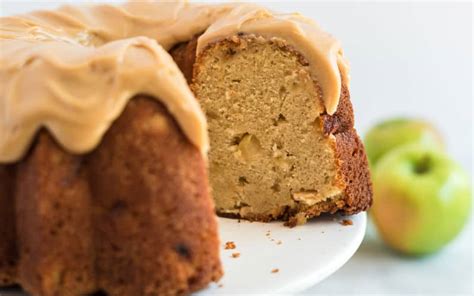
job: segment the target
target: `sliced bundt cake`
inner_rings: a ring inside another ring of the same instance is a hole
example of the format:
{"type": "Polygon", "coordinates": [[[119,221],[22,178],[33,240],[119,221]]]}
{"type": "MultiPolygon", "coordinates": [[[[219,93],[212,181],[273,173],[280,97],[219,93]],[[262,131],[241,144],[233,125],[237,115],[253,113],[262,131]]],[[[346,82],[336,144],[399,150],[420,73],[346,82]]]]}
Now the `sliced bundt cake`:
{"type": "Polygon", "coordinates": [[[218,214],[262,221],[284,219],[292,226],[325,212],[352,214],[369,208],[372,194],[364,149],[354,129],[353,111],[349,96],[348,67],[338,43],[311,21],[297,14],[279,15],[254,5],[244,4],[209,5],[137,1],[122,5],[66,6],[54,11],[40,11],[25,15],[0,19],[0,218],[0,279],[0,285],[19,284],[34,295],[82,295],[99,291],[112,295],[164,295],[185,294],[203,287],[221,276],[214,206],[208,195],[206,166],[207,128],[210,134],[209,175],[218,214]],[[169,51],[185,75],[199,103],[195,100],[183,76],[165,50],[169,51]],[[207,113],[208,127],[198,103],[207,113]]]}

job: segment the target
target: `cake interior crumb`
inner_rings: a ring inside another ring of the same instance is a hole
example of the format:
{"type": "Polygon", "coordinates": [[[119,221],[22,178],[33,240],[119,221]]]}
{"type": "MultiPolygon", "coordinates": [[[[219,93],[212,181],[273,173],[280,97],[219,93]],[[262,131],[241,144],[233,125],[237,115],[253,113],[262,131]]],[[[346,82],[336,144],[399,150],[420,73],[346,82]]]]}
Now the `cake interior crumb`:
{"type": "Polygon", "coordinates": [[[335,138],[327,136],[324,130],[325,107],[322,99],[322,92],[312,76],[306,61],[296,52],[284,44],[251,36],[236,39],[237,43],[228,41],[215,43],[202,52],[193,79],[192,88],[208,119],[209,136],[212,148],[209,153],[209,177],[217,212],[221,214],[248,218],[250,223],[256,220],[269,221],[279,219],[292,220],[286,225],[293,226],[304,223],[308,217],[337,208],[344,190],[339,181],[337,156],[334,149],[335,138]],[[246,43],[245,49],[239,45],[246,43]]]}

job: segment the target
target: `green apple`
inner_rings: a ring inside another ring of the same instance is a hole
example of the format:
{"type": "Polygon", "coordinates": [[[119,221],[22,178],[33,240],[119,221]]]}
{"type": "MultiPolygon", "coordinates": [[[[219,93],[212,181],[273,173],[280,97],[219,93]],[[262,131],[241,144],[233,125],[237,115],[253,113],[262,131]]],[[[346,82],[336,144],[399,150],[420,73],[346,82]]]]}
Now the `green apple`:
{"type": "Polygon", "coordinates": [[[456,237],[468,220],[471,210],[471,189],[469,177],[464,170],[440,150],[430,149],[425,146],[413,144],[401,147],[393,150],[381,158],[373,172],[374,192],[374,203],[371,211],[372,217],[380,235],[388,245],[402,253],[412,255],[422,255],[435,252],[456,237]]]}
{"type": "Polygon", "coordinates": [[[427,122],[419,119],[398,118],[384,121],[373,127],[365,136],[365,147],[371,165],[375,165],[380,158],[390,150],[403,145],[412,143],[416,143],[430,147],[443,148],[443,143],[441,135],[434,126],[427,122]]]}

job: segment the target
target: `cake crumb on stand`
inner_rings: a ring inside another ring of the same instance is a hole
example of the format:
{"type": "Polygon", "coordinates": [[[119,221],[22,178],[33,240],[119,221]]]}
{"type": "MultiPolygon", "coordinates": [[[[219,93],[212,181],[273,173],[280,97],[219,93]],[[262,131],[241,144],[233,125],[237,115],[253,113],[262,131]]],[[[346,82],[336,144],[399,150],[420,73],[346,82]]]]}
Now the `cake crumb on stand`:
{"type": "Polygon", "coordinates": [[[233,241],[229,241],[225,243],[225,250],[234,249],[236,248],[236,246],[234,242],[233,241]]]}
{"type": "Polygon", "coordinates": [[[353,221],[349,219],[343,219],[340,223],[341,225],[346,226],[351,226],[353,225],[353,221]]]}

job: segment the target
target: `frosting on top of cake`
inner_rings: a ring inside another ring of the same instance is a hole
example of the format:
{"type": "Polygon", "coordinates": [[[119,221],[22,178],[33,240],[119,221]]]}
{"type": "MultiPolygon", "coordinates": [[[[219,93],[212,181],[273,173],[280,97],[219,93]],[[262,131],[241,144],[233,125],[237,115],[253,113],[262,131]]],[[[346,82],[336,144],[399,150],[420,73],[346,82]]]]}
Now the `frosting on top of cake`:
{"type": "Polygon", "coordinates": [[[236,8],[212,24],[198,40],[197,55],[210,43],[241,33],[250,33],[270,39],[277,37],[301,52],[308,62],[313,77],[321,88],[323,101],[327,113],[331,115],[336,111],[340,97],[342,81],[349,87],[349,68],[348,63],[344,58],[340,43],[332,36],[321,29],[317,23],[297,13],[283,14],[274,13],[264,8],[253,5],[243,5],[236,8]]]}
{"type": "Polygon", "coordinates": [[[342,79],[348,80],[348,69],[338,42],[322,30],[313,22],[297,14],[275,14],[256,5],[244,4],[203,5],[199,4],[159,2],[131,2],[123,5],[65,6],[53,11],[37,11],[29,14],[0,18],[0,163],[8,163],[20,160],[28,149],[37,131],[44,126],[62,146],[71,153],[87,153],[96,147],[112,123],[121,113],[130,99],[137,94],[145,94],[163,102],[190,141],[205,155],[208,149],[207,127],[205,118],[179,69],[166,51],[178,43],[190,40],[195,35],[203,33],[198,40],[198,54],[207,44],[237,33],[248,33],[271,37],[280,37],[304,54],[321,89],[327,113],[334,114],[338,103],[342,79]]]}

